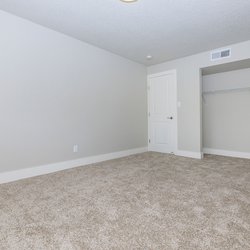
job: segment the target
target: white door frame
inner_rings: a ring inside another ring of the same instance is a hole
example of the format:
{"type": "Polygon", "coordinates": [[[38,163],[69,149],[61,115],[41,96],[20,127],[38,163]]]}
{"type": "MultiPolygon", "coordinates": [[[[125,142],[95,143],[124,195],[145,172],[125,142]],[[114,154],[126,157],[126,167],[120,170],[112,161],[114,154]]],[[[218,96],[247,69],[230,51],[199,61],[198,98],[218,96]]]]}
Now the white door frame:
{"type": "Polygon", "coordinates": [[[177,70],[175,69],[171,70],[165,71],[159,73],[151,74],[147,76],[147,91],[148,109],[147,111],[148,115],[148,150],[150,151],[151,146],[149,142],[151,127],[150,118],[149,120],[150,102],[150,97],[149,88],[150,88],[149,84],[149,80],[152,78],[170,74],[174,74],[175,82],[175,108],[174,113],[175,111],[174,128],[174,154],[177,154],[178,152],[178,119],[177,98],[177,70]]]}

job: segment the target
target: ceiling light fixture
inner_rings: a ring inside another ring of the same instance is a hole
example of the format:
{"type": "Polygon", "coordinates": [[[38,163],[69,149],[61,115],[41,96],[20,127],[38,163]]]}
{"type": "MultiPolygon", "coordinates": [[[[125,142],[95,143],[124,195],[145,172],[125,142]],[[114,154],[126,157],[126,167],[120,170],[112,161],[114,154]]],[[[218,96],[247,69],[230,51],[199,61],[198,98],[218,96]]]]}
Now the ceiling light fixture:
{"type": "Polygon", "coordinates": [[[138,1],[136,0],[119,0],[126,3],[132,3],[138,1]]]}
{"type": "Polygon", "coordinates": [[[147,60],[151,60],[153,58],[152,55],[147,55],[146,58],[147,60]]]}

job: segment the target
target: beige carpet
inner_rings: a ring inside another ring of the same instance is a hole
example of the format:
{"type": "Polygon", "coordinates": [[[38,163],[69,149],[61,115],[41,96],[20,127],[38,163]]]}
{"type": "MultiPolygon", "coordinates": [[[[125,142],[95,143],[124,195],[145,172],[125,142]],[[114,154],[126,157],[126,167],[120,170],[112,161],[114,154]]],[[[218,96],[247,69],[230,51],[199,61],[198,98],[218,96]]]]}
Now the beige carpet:
{"type": "Polygon", "coordinates": [[[155,153],[145,153],[138,155],[47,175],[7,184],[0,185],[0,249],[26,249],[68,249],[141,249],[145,250],[156,249],[250,249],[250,161],[246,160],[215,156],[207,156],[203,161],[155,153]]]}

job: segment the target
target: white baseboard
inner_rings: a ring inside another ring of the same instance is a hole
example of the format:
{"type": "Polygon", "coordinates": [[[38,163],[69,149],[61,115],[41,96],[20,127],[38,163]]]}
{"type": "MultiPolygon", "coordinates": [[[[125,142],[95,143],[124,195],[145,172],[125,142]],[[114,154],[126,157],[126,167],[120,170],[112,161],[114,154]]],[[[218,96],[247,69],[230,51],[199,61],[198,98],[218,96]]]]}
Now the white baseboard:
{"type": "Polygon", "coordinates": [[[250,159],[250,153],[248,152],[244,152],[230,151],[217,149],[207,148],[203,148],[203,152],[206,154],[211,154],[225,156],[240,158],[243,158],[250,159]]]}
{"type": "Polygon", "coordinates": [[[198,152],[186,151],[177,150],[177,153],[176,151],[175,155],[180,156],[186,157],[190,158],[201,159],[203,158],[203,154],[202,152],[198,152]]]}
{"type": "Polygon", "coordinates": [[[29,168],[22,169],[8,172],[0,173],[0,184],[6,183],[18,180],[32,177],[51,173],[76,167],[87,165],[104,161],[109,160],[115,159],[148,151],[148,147],[145,147],[141,148],[136,148],[134,149],[117,152],[105,154],[94,156],[77,159],[63,162],[61,162],[45,165],[29,168]]]}

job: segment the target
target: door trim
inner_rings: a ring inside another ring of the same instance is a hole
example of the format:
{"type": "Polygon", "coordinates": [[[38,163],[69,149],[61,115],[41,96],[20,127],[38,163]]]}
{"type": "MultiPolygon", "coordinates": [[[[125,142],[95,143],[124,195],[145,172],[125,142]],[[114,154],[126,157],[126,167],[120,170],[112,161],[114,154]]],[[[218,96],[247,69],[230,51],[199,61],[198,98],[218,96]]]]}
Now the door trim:
{"type": "Polygon", "coordinates": [[[174,154],[177,154],[178,150],[178,119],[177,98],[177,70],[175,69],[171,70],[170,70],[157,73],[148,75],[147,78],[147,100],[148,106],[147,110],[148,124],[148,150],[151,151],[151,146],[149,142],[151,127],[149,116],[150,106],[150,95],[149,91],[150,91],[149,81],[150,79],[166,75],[173,74],[174,74],[175,82],[175,106],[174,133],[174,154]]]}

